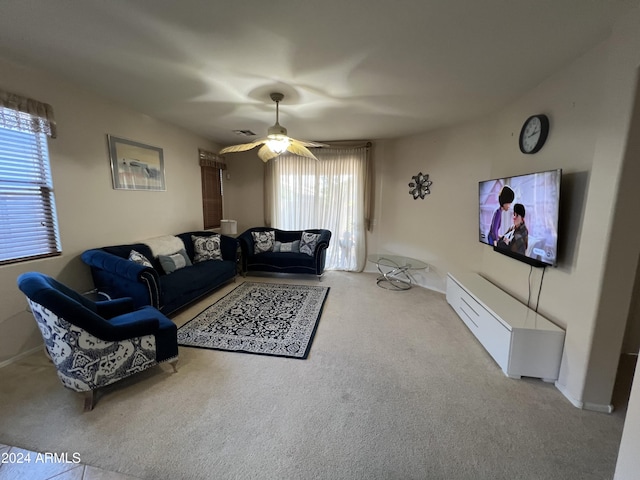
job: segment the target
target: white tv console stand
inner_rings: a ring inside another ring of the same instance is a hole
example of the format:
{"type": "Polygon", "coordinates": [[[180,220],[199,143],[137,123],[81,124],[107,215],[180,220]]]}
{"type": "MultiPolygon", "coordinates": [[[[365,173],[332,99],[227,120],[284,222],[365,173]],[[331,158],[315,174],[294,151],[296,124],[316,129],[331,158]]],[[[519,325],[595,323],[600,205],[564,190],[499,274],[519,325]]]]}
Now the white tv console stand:
{"type": "Polygon", "coordinates": [[[547,382],[554,382],[558,377],[564,342],[565,331],[529,308],[478,274],[470,273],[455,275],[448,273],[446,296],[448,302],[508,377],[512,378],[531,377],[540,378],[547,382]]]}

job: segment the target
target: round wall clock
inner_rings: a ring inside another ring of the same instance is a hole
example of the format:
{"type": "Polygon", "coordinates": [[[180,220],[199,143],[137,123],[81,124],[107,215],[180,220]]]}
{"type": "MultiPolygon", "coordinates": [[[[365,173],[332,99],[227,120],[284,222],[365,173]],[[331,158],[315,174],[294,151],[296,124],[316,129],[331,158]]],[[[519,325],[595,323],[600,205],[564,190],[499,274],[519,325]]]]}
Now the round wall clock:
{"type": "Polygon", "coordinates": [[[525,121],[520,132],[519,145],[521,152],[527,154],[533,154],[538,152],[546,142],[549,130],[549,121],[547,116],[543,114],[538,114],[530,117],[525,121]]]}

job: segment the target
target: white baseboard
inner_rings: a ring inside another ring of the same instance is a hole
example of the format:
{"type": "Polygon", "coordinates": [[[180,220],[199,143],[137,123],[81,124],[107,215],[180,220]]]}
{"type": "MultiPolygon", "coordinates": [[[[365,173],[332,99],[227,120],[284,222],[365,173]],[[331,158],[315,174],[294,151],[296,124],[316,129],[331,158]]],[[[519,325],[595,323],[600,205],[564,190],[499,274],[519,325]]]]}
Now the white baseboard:
{"type": "Polygon", "coordinates": [[[614,409],[613,405],[609,404],[598,404],[589,402],[585,402],[579,401],[573,398],[568,392],[564,386],[560,384],[556,381],[554,384],[559,391],[576,407],[580,409],[597,412],[604,413],[612,413],[614,409]]]}
{"type": "Polygon", "coordinates": [[[606,413],[611,414],[614,410],[614,406],[611,404],[598,404],[587,402],[585,402],[583,408],[585,410],[593,411],[602,413],[606,413]]]}
{"type": "Polygon", "coordinates": [[[21,359],[22,358],[32,354],[37,351],[42,350],[43,346],[41,345],[42,346],[35,347],[18,355],[14,357],[12,357],[4,361],[0,362],[0,368],[6,367],[7,366],[21,359]]]}

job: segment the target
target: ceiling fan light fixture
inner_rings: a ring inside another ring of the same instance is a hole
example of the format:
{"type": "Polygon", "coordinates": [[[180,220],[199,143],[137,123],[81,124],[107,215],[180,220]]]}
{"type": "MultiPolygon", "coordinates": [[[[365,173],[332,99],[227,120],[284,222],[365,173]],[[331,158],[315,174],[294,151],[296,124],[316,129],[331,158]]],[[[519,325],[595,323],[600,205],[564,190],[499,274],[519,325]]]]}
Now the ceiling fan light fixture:
{"type": "Polygon", "coordinates": [[[290,144],[290,140],[288,136],[281,134],[269,134],[266,143],[269,148],[273,153],[280,154],[286,151],[290,144]]]}

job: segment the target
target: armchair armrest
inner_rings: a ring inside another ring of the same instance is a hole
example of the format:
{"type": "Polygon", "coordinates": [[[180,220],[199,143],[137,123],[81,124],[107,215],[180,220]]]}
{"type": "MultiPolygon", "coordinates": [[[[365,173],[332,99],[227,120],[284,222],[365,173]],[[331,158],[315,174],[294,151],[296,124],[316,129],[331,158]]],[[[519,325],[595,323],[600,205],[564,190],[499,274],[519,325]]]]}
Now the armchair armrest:
{"type": "Polygon", "coordinates": [[[133,300],[130,296],[116,299],[95,302],[97,313],[105,319],[110,319],[114,317],[128,313],[134,310],[133,300]]]}
{"type": "Polygon", "coordinates": [[[141,311],[134,311],[114,318],[109,321],[109,331],[104,335],[109,338],[103,338],[104,340],[115,341],[119,341],[142,336],[155,334],[159,328],[159,319],[148,317],[148,313],[141,311]]]}
{"type": "MultiPolygon", "coordinates": [[[[117,316],[109,320],[104,319],[97,312],[70,298],[60,291],[53,289],[40,289],[30,294],[29,299],[54,313],[58,317],[67,321],[85,330],[92,335],[104,341],[118,341],[140,336],[152,334],[158,330],[159,322],[157,318],[149,318],[149,314],[144,311],[136,311],[117,316]]],[[[131,299],[124,299],[120,302],[115,302],[121,306],[131,299]]]]}

